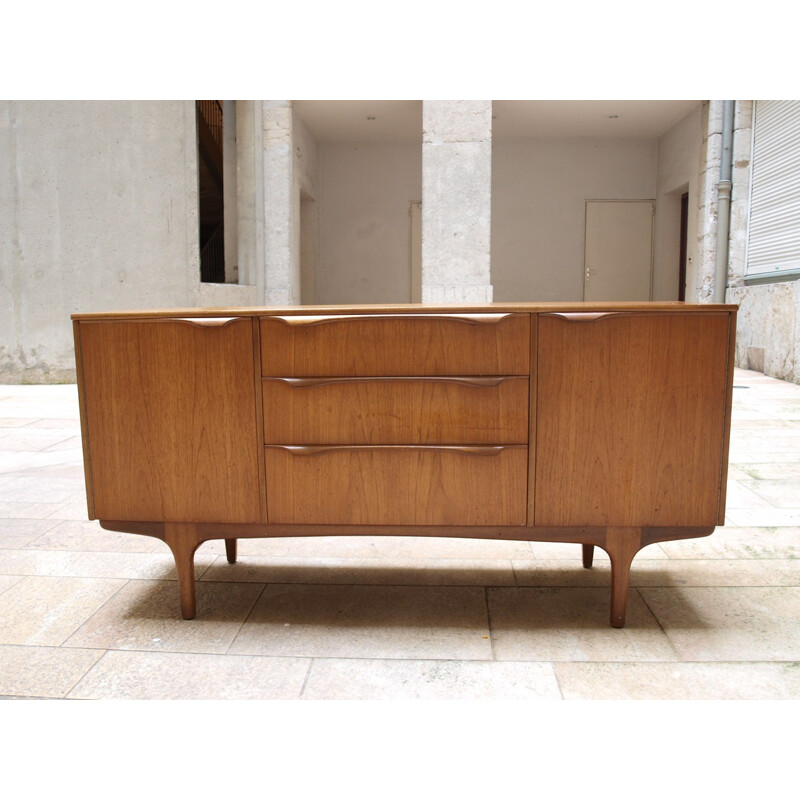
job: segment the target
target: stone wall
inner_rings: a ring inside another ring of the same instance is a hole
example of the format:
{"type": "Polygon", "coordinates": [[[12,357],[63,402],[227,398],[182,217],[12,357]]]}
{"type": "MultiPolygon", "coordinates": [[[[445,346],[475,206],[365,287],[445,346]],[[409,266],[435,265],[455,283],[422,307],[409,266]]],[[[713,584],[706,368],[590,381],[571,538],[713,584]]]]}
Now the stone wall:
{"type": "Polygon", "coordinates": [[[725,300],[739,305],[736,345],[736,365],[742,368],[756,370],[777,378],[800,383],[800,281],[746,286],[745,279],[753,105],[753,101],[737,101],[733,148],[733,189],[732,196],[728,287],[725,300]]]}
{"type": "Polygon", "coordinates": [[[76,378],[70,313],[171,306],[194,306],[199,300],[198,202],[194,102],[60,102],[0,101],[0,106],[0,345],[0,382],[44,383],[70,381],[76,378]]]}

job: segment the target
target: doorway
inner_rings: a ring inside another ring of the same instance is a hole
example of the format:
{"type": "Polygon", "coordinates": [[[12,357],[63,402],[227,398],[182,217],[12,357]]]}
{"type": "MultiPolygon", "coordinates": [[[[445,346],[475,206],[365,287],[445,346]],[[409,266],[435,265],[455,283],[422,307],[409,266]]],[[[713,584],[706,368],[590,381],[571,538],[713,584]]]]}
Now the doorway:
{"type": "Polygon", "coordinates": [[[688,193],[683,193],[681,197],[680,226],[680,245],[679,268],[678,301],[685,301],[688,245],[688,219],[689,197],[688,193]]]}
{"type": "Polygon", "coordinates": [[[634,201],[586,201],[585,224],[584,301],[647,301],[651,299],[652,289],[654,200],[634,201]]]}

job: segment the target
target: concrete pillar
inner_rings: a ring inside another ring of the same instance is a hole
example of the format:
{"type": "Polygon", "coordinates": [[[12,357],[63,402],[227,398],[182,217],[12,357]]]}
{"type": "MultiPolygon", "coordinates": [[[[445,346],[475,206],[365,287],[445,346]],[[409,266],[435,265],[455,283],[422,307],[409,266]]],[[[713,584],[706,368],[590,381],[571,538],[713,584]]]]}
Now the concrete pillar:
{"type": "Polygon", "coordinates": [[[422,301],[428,303],[483,303],[492,301],[490,265],[491,189],[491,131],[492,101],[423,101],[422,204],[422,301]]]}
{"type": "Polygon", "coordinates": [[[688,291],[686,301],[703,302],[712,302],[713,296],[715,263],[717,246],[717,223],[718,219],[717,188],[720,172],[722,136],[723,101],[712,101],[706,105],[705,132],[701,156],[702,160],[699,185],[700,192],[698,214],[698,259],[695,288],[693,298],[688,291]]]}
{"type": "Polygon", "coordinates": [[[263,115],[264,235],[265,275],[264,302],[268,305],[294,305],[300,303],[299,280],[296,267],[295,238],[294,166],[292,110],[290,101],[262,101],[263,115]]]}
{"type": "Polygon", "coordinates": [[[733,183],[731,201],[729,253],[729,264],[730,272],[728,282],[730,288],[743,285],[746,267],[746,251],[749,209],[751,148],[752,139],[753,100],[737,100],[736,106],[734,126],[732,179],[733,183]]]}

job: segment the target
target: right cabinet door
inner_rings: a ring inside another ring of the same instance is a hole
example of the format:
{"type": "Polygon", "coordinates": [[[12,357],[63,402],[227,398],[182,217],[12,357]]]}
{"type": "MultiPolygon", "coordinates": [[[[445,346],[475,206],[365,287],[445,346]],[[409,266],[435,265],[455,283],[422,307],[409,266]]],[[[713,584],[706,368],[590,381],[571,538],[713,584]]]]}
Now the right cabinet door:
{"type": "Polygon", "coordinates": [[[538,372],[537,376],[534,524],[541,526],[698,526],[721,524],[721,483],[725,475],[724,463],[729,385],[729,344],[731,316],[728,312],[688,313],[625,312],[601,314],[543,314],[538,317],[538,372]]]}

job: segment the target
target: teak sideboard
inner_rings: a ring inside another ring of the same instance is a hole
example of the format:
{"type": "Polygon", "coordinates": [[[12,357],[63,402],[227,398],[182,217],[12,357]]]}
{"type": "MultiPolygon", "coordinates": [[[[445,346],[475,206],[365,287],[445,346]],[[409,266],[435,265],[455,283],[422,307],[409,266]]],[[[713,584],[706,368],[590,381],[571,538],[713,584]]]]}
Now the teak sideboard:
{"type": "Polygon", "coordinates": [[[169,546],[176,560],[182,616],[195,617],[194,552],[207,539],[224,538],[229,562],[235,562],[238,537],[381,534],[508,539],[581,543],[584,567],[591,567],[594,546],[604,548],[611,560],[611,625],[623,627],[632,558],[642,547],[655,542],[705,536],[724,523],[736,307],[731,305],[550,303],[467,306],[361,306],[207,309],[73,315],[88,511],[105,529],[157,536],[169,546]]]}

